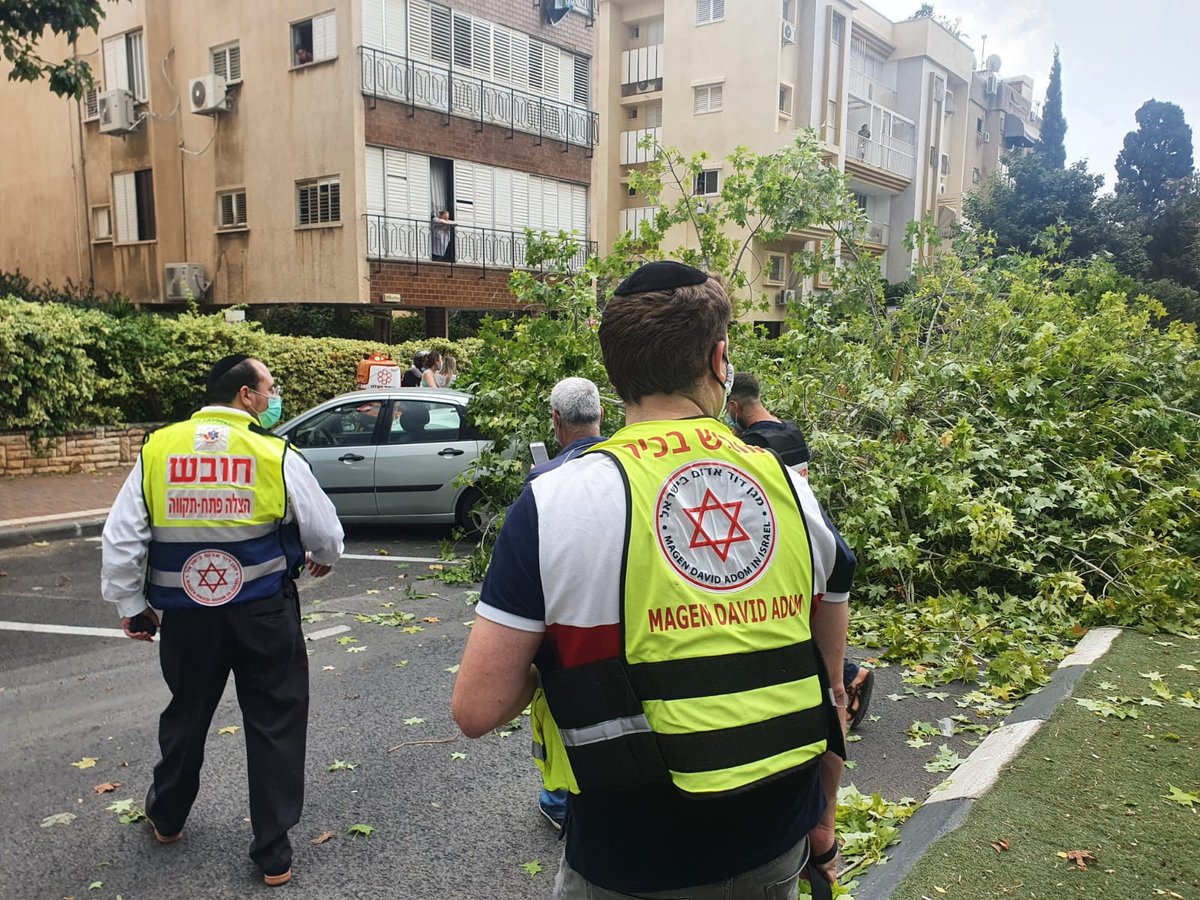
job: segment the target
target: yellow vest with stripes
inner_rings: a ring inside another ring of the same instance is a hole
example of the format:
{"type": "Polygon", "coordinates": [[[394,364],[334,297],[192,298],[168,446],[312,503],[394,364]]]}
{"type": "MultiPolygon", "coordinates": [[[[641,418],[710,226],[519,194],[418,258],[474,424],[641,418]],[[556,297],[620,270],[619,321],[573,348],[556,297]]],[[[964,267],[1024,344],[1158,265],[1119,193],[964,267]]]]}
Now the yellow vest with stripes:
{"type": "Polygon", "coordinates": [[[744,444],[715,419],[644,422],[627,427],[588,452],[606,454],[616,462],[626,485],[628,506],[621,590],[622,657],[542,674],[547,698],[562,741],[579,791],[623,789],[667,781],[686,794],[708,795],[740,790],[809,765],[826,751],[834,721],[824,670],[811,637],[809,621],[814,584],[812,552],[804,515],[784,467],[770,451],[744,444]]]}

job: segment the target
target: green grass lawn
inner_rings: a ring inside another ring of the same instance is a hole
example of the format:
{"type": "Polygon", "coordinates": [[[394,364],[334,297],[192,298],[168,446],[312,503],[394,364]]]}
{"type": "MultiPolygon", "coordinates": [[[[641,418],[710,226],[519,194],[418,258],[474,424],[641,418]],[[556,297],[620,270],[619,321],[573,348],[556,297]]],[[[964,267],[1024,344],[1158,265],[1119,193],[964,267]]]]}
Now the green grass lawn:
{"type": "Polygon", "coordinates": [[[1153,638],[1126,631],[1080,681],[1072,694],[1033,738],[988,794],[974,805],[964,826],[935,844],[894,894],[895,900],[1002,897],[1027,898],[1200,898],[1200,640],[1168,636],[1153,638]],[[1084,860],[1084,870],[1063,855],[1086,850],[1096,861],[1084,860]],[[1083,699],[1100,713],[1076,702],[1083,699]]]}

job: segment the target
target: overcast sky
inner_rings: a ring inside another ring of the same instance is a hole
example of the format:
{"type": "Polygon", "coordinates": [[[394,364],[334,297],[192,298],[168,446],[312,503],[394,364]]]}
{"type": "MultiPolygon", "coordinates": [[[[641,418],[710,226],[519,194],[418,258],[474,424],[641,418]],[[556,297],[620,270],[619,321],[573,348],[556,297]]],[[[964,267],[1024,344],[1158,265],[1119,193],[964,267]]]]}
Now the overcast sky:
{"type": "MultiPolygon", "coordinates": [[[[1197,141],[1200,135],[1200,0],[953,0],[935,0],[935,12],[960,21],[967,42],[981,59],[982,35],[987,35],[984,53],[1001,55],[1001,76],[1031,75],[1034,80],[1034,98],[1043,102],[1055,43],[1060,46],[1063,69],[1064,112],[1067,122],[1066,146],[1068,162],[1087,158],[1091,170],[1105,175],[1105,191],[1111,191],[1115,178],[1114,162],[1127,132],[1136,128],[1134,113],[1146,99],[1168,100],[1180,105],[1197,141]]],[[[921,4],[920,0],[866,0],[871,6],[895,22],[910,17],[921,4]]]]}

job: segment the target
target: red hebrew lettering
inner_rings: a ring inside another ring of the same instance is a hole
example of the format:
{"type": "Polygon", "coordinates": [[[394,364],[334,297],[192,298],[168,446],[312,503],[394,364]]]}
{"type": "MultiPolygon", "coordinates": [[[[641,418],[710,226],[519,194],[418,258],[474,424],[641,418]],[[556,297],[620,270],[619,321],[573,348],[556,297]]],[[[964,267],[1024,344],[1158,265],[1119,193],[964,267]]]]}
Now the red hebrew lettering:
{"type": "Polygon", "coordinates": [[[217,457],[209,456],[204,456],[199,459],[200,474],[199,483],[209,484],[218,482],[217,463],[217,457]]]}
{"type": "Polygon", "coordinates": [[[640,448],[636,444],[631,442],[625,445],[624,444],[624,448],[630,451],[635,457],[635,458],[640,460],[641,456],[640,448]]]}
{"type": "Polygon", "coordinates": [[[648,440],[651,442],[657,442],[661,447],[661,449],[653,454],[654,458],[660,458],[668,454],[668,446],[666,441],[664,438],[657,436],[653,436],[648,440]]]}
{"type": "Polygon", "coordinates": [[[674,454],[690,452],[690,447],[687,443],[682,433],[678,431],[672,431],[665,434],[668,438],[673,437],[677,439],[679,446],[670,450],[674,454]]]}
{"type": "Polygon", "coordinates": [[[706,449],[711,450],[719,449],[722,445],[721,438],[710,431],[706,429],[697,429],[696,433],[702,446],[706,449]]]}
{"type": "Polygon", "coordinates": [[[249,485],[253,484],[253,458],[249,457],[236,457],[232,459],[232,476],[229,483],[249,485]]]}
{"type": "Polygon", "coordinates": [[[193,456],[170,456],[169,461],[168,483],[194,483],[197,479],[197,459],[193,456]]]}

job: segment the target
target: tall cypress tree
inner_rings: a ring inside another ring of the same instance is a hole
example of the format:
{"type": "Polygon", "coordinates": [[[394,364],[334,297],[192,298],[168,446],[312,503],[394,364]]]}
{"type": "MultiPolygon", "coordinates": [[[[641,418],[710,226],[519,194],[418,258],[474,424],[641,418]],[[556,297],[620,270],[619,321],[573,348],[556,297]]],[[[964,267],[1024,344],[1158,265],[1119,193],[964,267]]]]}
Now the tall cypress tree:
{"type": "Polygon", "coordinates": [[[1064,169],[1066,160],[1065,139],[1067,125],[1063,114],[1060,51],[1056,44],[1042,115],[1040,154],[1045,163],[1052,168],[1064,169]]]}
{"type": "Polygon", "coordinates": [[[1115,165],[1117,173],[1116,193],[1133,197],[1142,214],[1155,217],[1177,195],[1173,183],[1190,177],[1194,171],[1192,130],[1186,122],[1183,110],[1175,103],[1152,99],[1145,102],[1135,113],[1138,128],[1126,135],[1115,165]]]}

